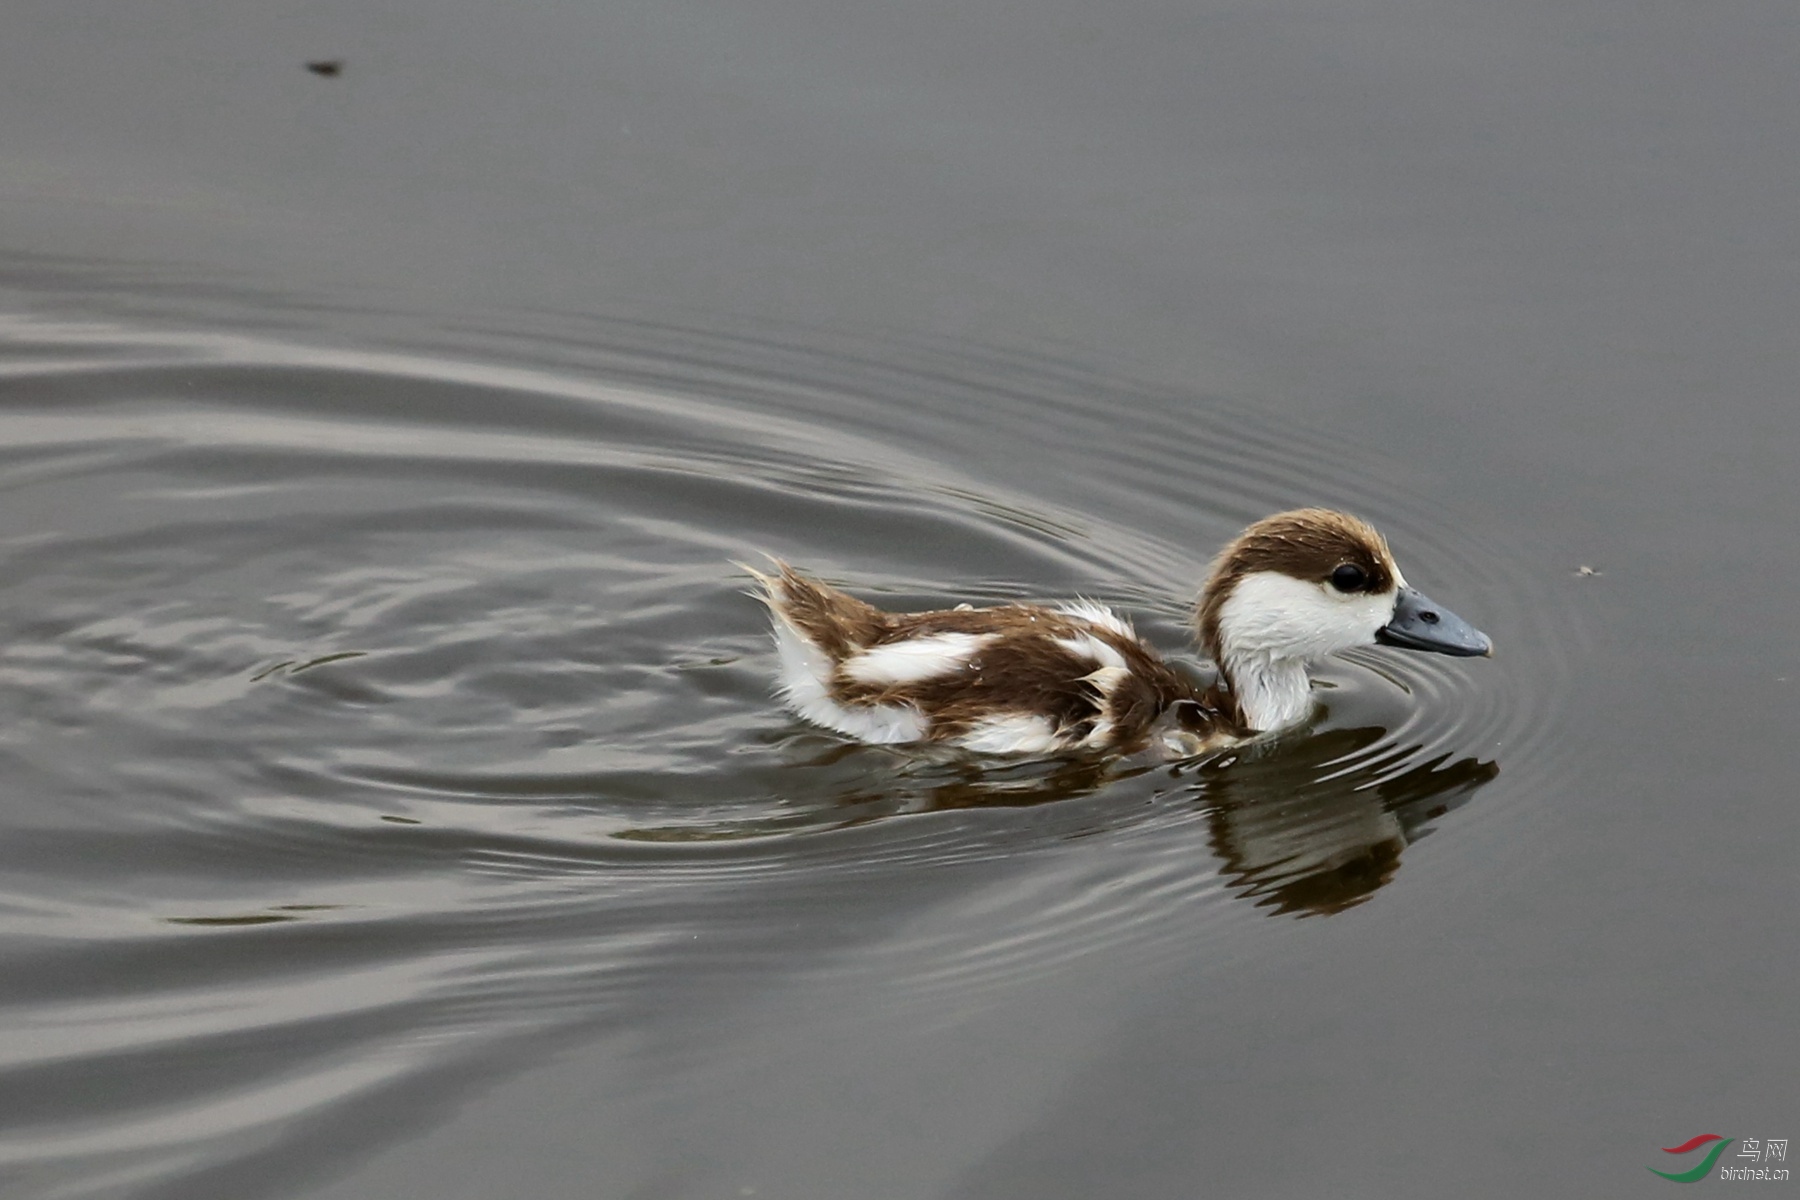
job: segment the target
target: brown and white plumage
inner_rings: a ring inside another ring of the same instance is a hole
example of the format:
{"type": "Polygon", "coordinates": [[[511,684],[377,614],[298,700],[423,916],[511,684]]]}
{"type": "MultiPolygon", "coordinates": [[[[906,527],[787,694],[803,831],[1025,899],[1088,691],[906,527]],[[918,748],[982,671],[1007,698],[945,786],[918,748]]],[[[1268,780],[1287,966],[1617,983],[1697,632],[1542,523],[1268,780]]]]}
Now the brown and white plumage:
{"type": "Polygon", "coordinates": [[[890,613],[777,563],[775,575],[753,571],[773,618],[785,702],[806,719],[869,743],[935,742],[987,753],[1038,754],[1071,750],[1126,753],[1156,742],[1190,753],[1300,722],[1311,709],[1305,662],[1339,650],[1380,641],[1451,654],[1489,654],[1487,638],[1406,586],[1382,536],[1357,518],[1317,508],[1266,517],[1234,540],[1216,559],[1195,612],[1202,647],[1220,667],[1220,682],[1203,688],[1170,666],[1110,609],[1086,602],[890,613]]]}

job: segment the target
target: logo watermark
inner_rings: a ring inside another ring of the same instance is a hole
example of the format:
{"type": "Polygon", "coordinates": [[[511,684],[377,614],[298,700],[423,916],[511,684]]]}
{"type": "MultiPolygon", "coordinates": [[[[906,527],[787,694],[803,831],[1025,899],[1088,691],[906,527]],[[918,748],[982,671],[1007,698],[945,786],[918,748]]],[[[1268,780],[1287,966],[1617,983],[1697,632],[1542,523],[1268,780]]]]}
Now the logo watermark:
{"type": "Polygon", "coordinates": [[[1691,1183],[1707,1177],[1718,1163],[1717,1179],[1748,1181],[1787,1181],[1789,1174],[1787,1168],[1767,1165],[1775,1162],[1786,1163],[1788,1138],[1728,1138],[1715,1134],[1700,1134],[1676,1146],[1660,1148],[1667,1154],[1687,1155],[1703,1147],[1709,1147],[1698,1163],[1687,1170],[1672,1172],[1649,1168],[1652,1173],[1674,1182],[1691,1183]],[[1720,1160],[1734,1143],[1740,1144],[1737,1153],[1721,1164],[1720,1160]]]}

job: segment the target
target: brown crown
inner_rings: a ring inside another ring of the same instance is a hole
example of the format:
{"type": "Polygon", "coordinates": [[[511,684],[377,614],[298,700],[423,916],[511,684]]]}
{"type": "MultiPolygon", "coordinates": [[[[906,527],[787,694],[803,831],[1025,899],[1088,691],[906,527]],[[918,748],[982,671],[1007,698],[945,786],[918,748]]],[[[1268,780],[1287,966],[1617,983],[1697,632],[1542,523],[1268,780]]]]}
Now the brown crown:
{"type": "Polygon", "coordinates": [[[1356,517],[1330,509],[1308,508],[1275,514],[1252,524],[1222,550],[1213,563],[1195,614],[1203,650],[1217,662],[1220,656],[1218,621],[1222,607],[1242,578],[1257,572],[1274,571],[1308,582],[1325,583],[1341,565],[1352,564],[1363,570],[1366,582],[1362,590],[1375,594],[1391,590],[1398,574],[1384,537],[1370,525],[1356,517]]]}

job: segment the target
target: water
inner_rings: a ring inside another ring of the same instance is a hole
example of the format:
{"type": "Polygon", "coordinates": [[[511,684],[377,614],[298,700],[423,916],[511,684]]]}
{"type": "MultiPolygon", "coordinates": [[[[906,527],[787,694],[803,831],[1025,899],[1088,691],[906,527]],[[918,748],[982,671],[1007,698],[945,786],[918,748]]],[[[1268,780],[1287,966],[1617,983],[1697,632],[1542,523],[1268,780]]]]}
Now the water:
{"type": "Polygon", "coordinates": [[[27,1196],[982,1196],[1444,1194],[1630,1195],[1693,1132],[1788,1137],[1795,1106],[1792,525],[1794,234],[1776,200],[1792,182],[1791,18],[1768,6],[1697,19],[1670,5],[1619,28],[1604,14],[1360,8],[1069,13],[826,11],[774,0],[751,8],[447,10],[429,23],[401,4],[296,17],[184,4],[95,26],[31,5],[0,63],[19,87],[0,186],[0,955],[0,1193],[27,1196]],[[738,561],[773,552],[894,608],[1081,594],[1115,605],[1190,668],[1186,614],[1212,551],[1255,516],[1305,502],[1351,508],[1384,529],[1410,579],[1495,637],[1494,661],[1357,652],[1320,669],[1318,725],[1272,748],[1196,764],[984,763],[846,745],[785,715],[769,696],[774,656],[738,561]],[[326,81],[298,64],[341,52],[346,73],[326,81]]]}

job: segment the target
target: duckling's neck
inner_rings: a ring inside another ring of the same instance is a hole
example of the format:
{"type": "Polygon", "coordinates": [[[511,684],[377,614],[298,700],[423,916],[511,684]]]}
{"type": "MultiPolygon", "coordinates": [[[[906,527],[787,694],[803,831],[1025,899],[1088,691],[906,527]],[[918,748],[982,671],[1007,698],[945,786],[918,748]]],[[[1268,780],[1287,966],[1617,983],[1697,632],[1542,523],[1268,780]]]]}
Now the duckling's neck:
{"type": "Polygon", "coordinates": [[[1300,723],[1311,713],[1312,701],[1305,660],[1297,658],[1275,658],[1265,654],[1246,654],[1225,657],[1219,664],[1242,722],[1250,731],[1265,732],[1300,723]]]}

